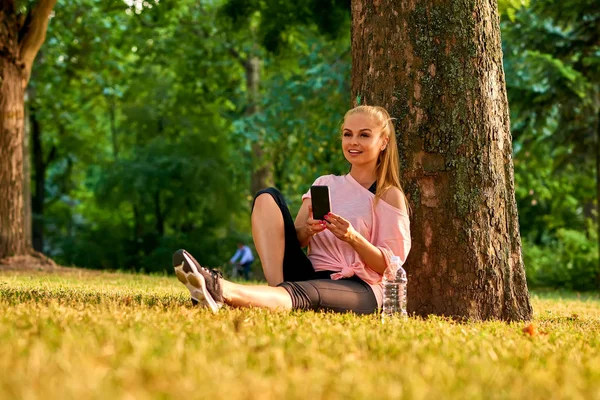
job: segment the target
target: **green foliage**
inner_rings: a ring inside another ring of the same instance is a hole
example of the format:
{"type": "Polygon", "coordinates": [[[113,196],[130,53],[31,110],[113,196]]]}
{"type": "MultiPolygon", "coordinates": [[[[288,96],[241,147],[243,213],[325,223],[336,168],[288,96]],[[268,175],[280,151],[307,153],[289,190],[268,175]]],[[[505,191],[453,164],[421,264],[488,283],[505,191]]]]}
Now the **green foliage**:
{"type": "Polygon", "coordinates": [[[520,9],[524,7],[528,7],[530,3],[530,0],[498,0],[498,10],[501,15],[505,15],[509,20],[514,22],[516,18],[516,14],[520,9]]]}
{"type": "Polygon", "coordinates": [[[338,37],[341,32],[350,30],[350,0],[308,0],[300,3],[296,2],[275,0],[227,0],[220,14],[229,19],[238,30],[256,32],[257,41],[263,45],[268,52],[279,52],[288,41],[289,30],[296,26],[313,25],[330,38],[338,37]]]}
{"type": "Polygon", "coordinates": [[[515,189],[521,225],[521,234],[532,243],[545,244],[562,228],[574,229],[584,233],[587,229],[587,224],[592,214],[591,208],[594,202],[595,186],[592,167],[583,171],[574,165],[566,165],[560,172],[556,172],[555,161],[569,148],[553,146],[545,137],[539,137],[524,144],[520,142],[515,142],[515,159],[514,164],[516,185],[515,189]]]}
{"type": "Polygon", "coordinates": [[[236,120],[234,124],[234,135],[239,147],[244,147],[247,163],[251,158],[250,145],[253,141],[260,140],[261,146],[266,152],[265,161],[273,166],[274,184],[288,197],[293,209],[300,206],[300,197],[317,176],[330,173],[347,173],[347,164],[340,149],[340,124],[348,102],[349,93],[348,80],[350,64],[348,50],[341,53],[336,43],[326,42],[311,35],[310,31],[302,31],[304,42],[298,44],[294,50],[298,57],[297,65],[291,68],[282,65],[280,60],[272,60],[264,69],[277,71],[266,78],[264,82],[264,91],[259,112],[236,120]]]}
{"type": "Polygon", "coordinates": [[[598,242],[595,230],[590,229],[588,232],[584,232],[561,228],[556,232],[556,236],[548,243],[541,245],[530,243],[527,239],[523,239],[524,257],[528,283],[533,286],[556,287],[562,287],[572,290],[594,290],[598,287],[600,276],[600,267],[598,263],[598,242]]]}
{"type": "Polygon", "coordinates": [[[516,191],[528,278],[531,285],[563,285],[580,290],[598,287],[599,264],[597,239],[597,213],[596,180],[597,144],[600,122],[600,104],[597,99],[600,92],[600,45],[597,40],[600,23],[600,7],[597,1],[579,0],[560,2],[549,0],[531,0],[529,8],[524,8],[502,23],[504,60],[513,134],[516,191]]]}
{"type": "Polygon", "coordinates": [[[505,65],[514,136],[519,143],[524,144],[542,137],[556,147],[565,147],[569,150],[555,158],[555,166],[557,171],[570,163],[585,168],[595,163],[595,150],[594,143],[600,106],[596,98],[599,92],[600,58],[591,56],[600,52],[600,46],[594,38],[594,33],[600,22],[600,7],[597,2],[577,1],[558,4],[549,0],[538,0],[531,3],[531,8],[522,10],[514,23],[504,23],[503,35],[505,50],[505,65]],[[586,15],[581,19],[572,19],[572,8],[578,8],[578,15],[586,15]]]}
{"type": "Polygon", "coordinates": [[[327,41],[313,28],[300,26],[303,16],[281,30],[286,46],[279,46],[277,56],[265,53],[237,27],[229,26],[219,5],[180,0],[155,3],[127,2],[97,2],[66,1],[58,5],[32,79],[30,107],[42,129],[44,159],[48,159],[45,214],[37,217],[45,220],[46,252],[60,263],[99,268],[160,271],[169,266],[170,254],[179,247],[186,247],[207,265],[219,266],[231,256],[237,236],[249,234],[248,184],[251,171],[257,167],[250,148],[257,140],[265,150],[264,164],[273,165],[277,185],[290,197],[292,208],[299,205],[300,195],[319,174],[340,172],[346,166],[339,151],[338,128],[348,93],[349,55],[347,38],[327,41]],[[260,112],[249,117],[243,59],[251,56],[262,57],[260,112]]]}
{"type": "Polygon", "coordinates": [[[219,265],[235,248],[235,243],[224,238],[235,229],[232,216],[247,207],[237,182],[233,178],[235,165],[229,161],[236,158],[229,137],[230,123],[221,115],[227,96],[240,84],[230,78],[240,71],[237,63],[223,58],[229,56],[227,49],[218,39],[207,40],[205,36],[211,30],[211,21],[199,20],[209,11],[192,2],[181,2],[129,7],[120,2],[98,3],[67,2],[59,5],[32,82],[34,94],[31,107],[41,125],[46,155],[52,147],[58,148],[57,157],[48,165],[47,190],[47,210],[44,216],[47,238],[46,251],[59,262],[99,268],[127,268],[160,271],[170,267],[170,256],[175,249],[185,246],[206,255],[201,260],[209,265],[219,265]],[[59,186],[55,177],[71,184],[59,186]],[[98,46],[101,37],[107,47],[98,46]],[[91,21],[84,24],[83,13],[91,21]],[[215,243],[231,245],[228,249],[215,243]],[[182,36],[190,39],[180,42],[182,36]]]}

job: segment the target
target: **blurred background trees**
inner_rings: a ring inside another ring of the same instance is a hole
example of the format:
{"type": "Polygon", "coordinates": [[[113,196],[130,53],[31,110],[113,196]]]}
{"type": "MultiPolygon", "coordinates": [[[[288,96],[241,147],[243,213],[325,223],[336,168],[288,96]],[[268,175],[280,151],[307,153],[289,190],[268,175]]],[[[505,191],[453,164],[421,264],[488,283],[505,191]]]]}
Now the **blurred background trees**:
{"type": "Polygon", "coordinates": [[[598,288],[600,271],[598,264],[598,217],[600,149],[599,137],[600,131],[600,3],[592,0],[570,0],[562,2],[551,0],[532,0],[528,6],[519,10],[503,22],[503,44],[514,146],[516,189],[526,268],[529,282],[534,285],[557,285],[580,289],[598,288]]]}
{"type": "MultiPolygon", "coordinates": [[[[47,39],[34,64],[27,99],[31,161],[32,231],[34,246],[62,264],[96,268],[154,271],[170,270],[170,254],[179,247],[186,247],[203,263],[213,266],[223,265],[233,253],[237,239],[250,240],[249,212],[256,179],[281,189],[295,214],[301,197],[316,177],[326,173],[345,173],[349,169],[339,150],[339,123],[350,103],[350,1],[316,0],[301,2],[266,0],[192,1],[188,0],[105,1],[67,0],[57,3],[48,30],[47,39]]],[[[581,290],[597,288],[600,271],[598,257],[598,176],[600,112],[600,4],[592,0],[501,0],[503,48],[514,145],[515,177],[525,263],[529,285],[558,286],[581,290]]]]}

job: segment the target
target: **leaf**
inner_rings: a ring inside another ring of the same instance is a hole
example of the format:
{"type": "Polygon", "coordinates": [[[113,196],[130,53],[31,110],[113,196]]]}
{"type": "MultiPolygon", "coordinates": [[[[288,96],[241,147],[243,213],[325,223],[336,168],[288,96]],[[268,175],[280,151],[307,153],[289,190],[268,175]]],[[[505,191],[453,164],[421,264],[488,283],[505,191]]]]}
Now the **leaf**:
{"type": "Polygon", "coordinates": [[[530,323],[530,324],[523,328],[522,330],[525,334],[533,337],[533,336],[537,335],[537,331],[533,323],[530,323]]]}

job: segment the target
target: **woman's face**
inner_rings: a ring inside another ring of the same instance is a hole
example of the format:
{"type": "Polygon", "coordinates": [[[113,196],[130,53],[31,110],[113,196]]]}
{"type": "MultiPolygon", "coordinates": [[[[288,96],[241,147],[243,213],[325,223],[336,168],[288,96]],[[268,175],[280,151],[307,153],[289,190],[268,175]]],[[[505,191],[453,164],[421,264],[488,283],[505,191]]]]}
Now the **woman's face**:
{"type": "Polygon", "coordinates": [[[383,146],[387,145],[388,139],[382,137],[381,129],[370,116],[360,113],[349,115],[344,122],[342,129],[342,146],[345,158],[354,166],[369,166],[370,163],[374,169],[378,158],[383,146]]]}

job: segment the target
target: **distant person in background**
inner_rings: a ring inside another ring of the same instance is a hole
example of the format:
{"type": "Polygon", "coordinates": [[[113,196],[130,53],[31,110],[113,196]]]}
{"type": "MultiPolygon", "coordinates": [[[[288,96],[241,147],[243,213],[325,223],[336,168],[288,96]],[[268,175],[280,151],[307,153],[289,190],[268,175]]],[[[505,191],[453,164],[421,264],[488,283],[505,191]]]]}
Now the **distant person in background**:
{"type": "Polygon", "coordinates": [[[238,249],[230,260],[228,261],[236,267],[240,266],[237,270],[242,272],[244,276],[244,279],[249,280],[251,266],[254,260],[254,257],[250,248],[241,241],[238,244],[238,249]]]}

